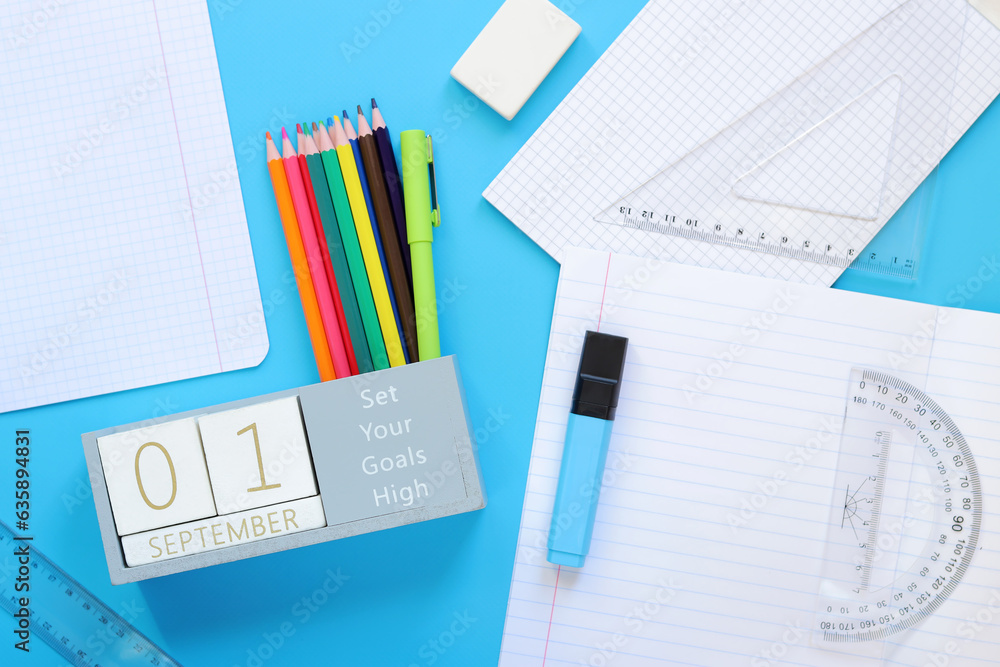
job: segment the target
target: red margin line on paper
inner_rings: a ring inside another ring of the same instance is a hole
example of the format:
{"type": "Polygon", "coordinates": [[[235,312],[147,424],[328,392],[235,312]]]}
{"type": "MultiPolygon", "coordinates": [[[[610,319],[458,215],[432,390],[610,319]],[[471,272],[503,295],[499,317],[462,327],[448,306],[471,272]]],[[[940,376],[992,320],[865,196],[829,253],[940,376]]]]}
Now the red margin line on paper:
{"type": "Polygon", "coordinates": [[[177,140],[182,168],[192,220],[192,224],[202,273],[206,296],[216,349],[220,373],[224,370],[211,301],[197,227],[188,175],[184,158],[175,106],[168,71],[156,4],[156,0],[151,0],[153,9],[161,55],[177,140]]]}
{"type": "MultiPolygon", "coordinates": [[[[547,653],[554,615],[554,612],[561,571],[561,566],[557,566],[557,571],[555,583],[553,589],[553,595],[550,610],[550,615],[542,661],[542,667],[544,667],[547,657],[547,653]]],[[[608,261],[607,265],[597,326],[599,332],[603,313],[603,307],[606,295],[607,285],[610,272],[610,266],[613,253],[609,253],[608,261]]]]}
{"type": "Polygon", "coordinates": [[[542,662],[542,667],[544,667],[547,656],[547,652],[552,625],[553,620],[556,597],[558,589],[559,579],[561,572],[561,564],[557,569],[556,579],[553,591],[553,595],[552,604],[550,610],[550,616],[542,662]]]}

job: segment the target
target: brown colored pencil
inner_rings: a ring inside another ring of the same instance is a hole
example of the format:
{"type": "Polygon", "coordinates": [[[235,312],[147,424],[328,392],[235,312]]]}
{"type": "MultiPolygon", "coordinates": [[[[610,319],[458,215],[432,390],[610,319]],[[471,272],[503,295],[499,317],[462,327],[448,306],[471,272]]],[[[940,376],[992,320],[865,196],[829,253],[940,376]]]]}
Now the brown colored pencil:
{"type": "Polygon", "coordinates": [[[387,187],[382,172],[375,138],[359,104],[358,106],[358,140],[364,166],[369,181],[370,191],[375,217],[381,234],[385,259],[397,302],[397,310],[402,326],[406,346],[411,355],[411,359],[417,359],[417,341],[416,320],[413,301],[405,264],[398,238],[387,187]]]}

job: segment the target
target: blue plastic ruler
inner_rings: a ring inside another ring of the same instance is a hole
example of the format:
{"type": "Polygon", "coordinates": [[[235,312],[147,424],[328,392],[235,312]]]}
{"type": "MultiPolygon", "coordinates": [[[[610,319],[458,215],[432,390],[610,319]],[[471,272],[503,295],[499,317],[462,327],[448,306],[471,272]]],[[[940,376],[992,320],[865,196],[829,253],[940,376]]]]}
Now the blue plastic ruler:
{"type": "MultiPolygon", "coordinates": [[[[21,571],[23,561],[14,554],[15,567],[8,573],[0,576],[0,605],[16,618],[22,608],[21,598],[28,599],[30,641],[43,640],[70,664],[82,667],[180,667],[178,663],[139,631],[34,547],[33,541],[19,538],[6,523],[0,522],[0,548],[5,555],[27,550],[27,574],[21,571]],[[23,591],[25,581],[29,588],[23,591]],[[16,590],[20,583],[22,590],[16,590]]],[[[33,652],[38,649],[28,643],[33,652]]]]}

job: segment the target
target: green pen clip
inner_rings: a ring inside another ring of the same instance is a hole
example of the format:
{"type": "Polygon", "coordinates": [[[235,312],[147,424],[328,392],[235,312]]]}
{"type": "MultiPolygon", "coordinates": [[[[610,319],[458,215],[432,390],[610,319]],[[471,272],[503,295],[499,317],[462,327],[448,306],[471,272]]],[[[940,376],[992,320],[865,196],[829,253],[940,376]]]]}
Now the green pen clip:
{"type": "Polygon", "coordinates": [[[434,161],[433,155],[432,136],[427,134],[427,146],[428,164],[430,185],[431,205],[432,212],[431,219],[432,226],[439,227],[441,222],[440,215],[440,210],[438,202],[434,161]]]}

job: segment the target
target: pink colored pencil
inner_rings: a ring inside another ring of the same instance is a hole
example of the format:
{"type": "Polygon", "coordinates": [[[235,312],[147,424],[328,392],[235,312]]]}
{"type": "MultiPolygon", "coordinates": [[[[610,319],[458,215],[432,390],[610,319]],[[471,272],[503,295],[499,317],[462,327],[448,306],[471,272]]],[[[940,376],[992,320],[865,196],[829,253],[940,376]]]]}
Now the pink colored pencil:
{"type": "Polygon", "coordinates": [[[331,353],[337,378],[349,377],[351,373],[339,322],[337,318],[330,285],[327,278],[315,226],[309,206],[297,154],[291,143],[286,130],[282,127],[282,147],[283,161],[295,211],[305,250],[310,273],[314,283],[320,312],[331,353]]]}

